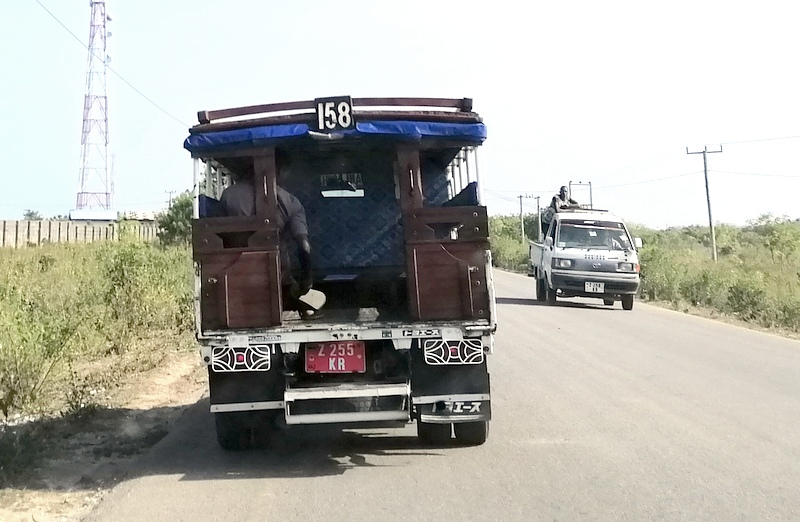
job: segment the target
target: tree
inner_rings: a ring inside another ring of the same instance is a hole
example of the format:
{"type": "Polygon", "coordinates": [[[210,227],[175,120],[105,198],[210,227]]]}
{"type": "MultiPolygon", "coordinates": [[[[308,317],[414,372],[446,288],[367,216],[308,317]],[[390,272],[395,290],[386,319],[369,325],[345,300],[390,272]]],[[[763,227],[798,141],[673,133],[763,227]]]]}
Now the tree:
{"type": "Polygon", "coordinates": [[[190,192],[186,191],[173,199],[169,208],[164,212],[158,215],[157,220],[158,230],[157,235],[162,245],[187,245],[191,237],[191,222],[193,211],[193,200],[190,192]]]}
{"type": "Polygon", "coordinates": [[[26,220],[42,220],[43,218],[39,212],[34,210],[26,209],[23,213],[23,219],[26,220]]]}
{"type": "Polygon", "coordinates": [[[800,226],[799,226],[786,217],[776,217],[771,214],[763,214],[754,220],[750,221],[751,229],[757,233],[762,239],[764,245],[769,249],[773,263],[776,261],[776,254],[780,259],[784,260],[794,254],[800,244],[800,226]]]}

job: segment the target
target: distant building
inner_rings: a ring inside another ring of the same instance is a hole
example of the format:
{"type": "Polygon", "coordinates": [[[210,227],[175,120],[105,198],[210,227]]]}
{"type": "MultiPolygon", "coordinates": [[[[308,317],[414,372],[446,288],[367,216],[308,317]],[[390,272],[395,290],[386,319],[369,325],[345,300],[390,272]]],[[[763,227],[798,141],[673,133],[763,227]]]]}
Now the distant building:
{"type": "Polygon", "coordinates": [[[69,219],[75,221],[85,221],[102,222],[106,221],[113,222],[118,219],[118,214],[115,210],[92,209],[83,209],[79,210],[70,210],[69,219]]]}
{"type": "Polygon", "coordinates": [[[122,219],[139,221],[142,222],[147,221],[151,222],[156,221],[159,212],[153,211],[137,211],[128,211],[122,212],[120,216],[122,219]]]}

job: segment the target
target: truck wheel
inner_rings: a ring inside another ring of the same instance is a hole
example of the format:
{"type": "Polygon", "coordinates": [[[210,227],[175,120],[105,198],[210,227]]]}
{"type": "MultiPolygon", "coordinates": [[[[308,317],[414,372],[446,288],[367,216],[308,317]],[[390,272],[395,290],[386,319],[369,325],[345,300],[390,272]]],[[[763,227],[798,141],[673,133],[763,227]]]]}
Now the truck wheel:
{"type": "Polygon", "coordinates": [[[544,302],[546,297],[545,283],[545,279],[536,279],[536,299],[540,302],[544,302]]]}
{"type": "Polygon", "coordinates": [[[634,300],[634,296],[632,295],[623,295],[622,298],[622,308],[625,310],[632,310],[633,308],[634,300]]]}
{"type": "Polygon", "coordinates": [[[423,443],[427,445],[439,446],[447,444],[450,440],[451,436],[451,430],[452,424],[444,424],[424,423],[420,421],[417,421],[417,432],[418,436],[423,443]]]}
{"type": "Polygon", "coordinates": [[[249,446],[251,431],[249,427],[243,426],[235,414],[229,413],[215,413],[215,422],[217,438],[219,445],[224,449],[230,451],[239,451],[244,449],[249,446]]]}
{"type": "Polygon", "coordinates": [[[545,278],[543,281],[543,286],[545,287],[546,301],[548,305],[556,305],[556,290],[550,287],[545,278]]]}
{"type": "Polygon", "coordinates": [[[252,429],[252,440],[253,447],[260,448],[268,448],[273,444],[275,436],[280,432],[279,423],[279,417],[283,412],[271,412],[262,412],[255,418],[252,429]]]}
{"type": "Polygon", "coordinates": [[[603,301],[604,305],[609,306],[613,306],[614,302],[614,300],[612,299],[603,299],[603,301]]]}
{"type": "Polygon", "coordinates": [[[473,446],[483,444],[487,440],[489,429],[489,423],[486,421],[478,421],[476,422],[455,423],[453,427],[456,439],[460,444],[473,446]]]}

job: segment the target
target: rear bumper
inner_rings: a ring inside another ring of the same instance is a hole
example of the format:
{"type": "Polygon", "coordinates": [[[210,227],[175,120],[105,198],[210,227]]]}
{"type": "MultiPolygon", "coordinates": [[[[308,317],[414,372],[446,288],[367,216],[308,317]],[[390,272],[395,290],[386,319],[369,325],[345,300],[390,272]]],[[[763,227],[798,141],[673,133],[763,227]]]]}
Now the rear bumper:
{"type": "Polygon", "coordinates": [[[563,294],[578,297],[596,297],[637,294],[640,283],[639,274],[602,274],[598,273],[554,271],[551,275],[551,282],[554,289],[561,290],[563,294]],[[596,282],[604,284],[605,293],[592,293],[584,291],[586,282],[596,282]]]}

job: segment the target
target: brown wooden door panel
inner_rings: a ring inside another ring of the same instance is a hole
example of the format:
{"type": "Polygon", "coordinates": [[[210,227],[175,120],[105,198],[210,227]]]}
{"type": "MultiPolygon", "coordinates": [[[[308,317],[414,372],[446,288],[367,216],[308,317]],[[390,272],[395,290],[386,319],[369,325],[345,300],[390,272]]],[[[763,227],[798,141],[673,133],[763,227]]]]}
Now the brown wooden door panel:
{"type": "Polygon", "coordinates": [[[281,321],[281,297],[279,259],[278,252],[251,251],[245,252],[206,254],[201,257],[201,308],[203,329],[255,328],[279,325],[281,321]]]}
{"type": "Polygon", "coordinates": [[[205,218],[192,220],[193,254],[201,269],[201,296],[200,305],[203,330],[212,330],[234,328],[260,328],[279,325],[281,318],[281,297],[279,255],[279,235],[277,227],[262,216],[246,217],[205,218]]]}
{"type": "Polygon", "coordinates": [[[223,293],[220,300],[224,304],[225,322],[228,328],[255,328],[279,325],[281,321],[281,298],[279,260],[277,252],[244,252],[233,264],[223,271],[223,281],[220,289],[223,293]]]}
{"type": "Polygon", "coordinates": [[[404,232],[405,240],[412,243],[431,242],[455,242],[476,241],[480,242],[488,240],[488,220],[486,207],[477,206],[475,207],[428,207],[414,209],[407,213],[404,225],[404,232]]]}
{"type": "Polygon", "coordinates": [[[429,244],[409,245],[409,265],[411,274],[409,288],[412,313],[417,320],[449,320],[489,318],[488,292],[486,288],[485,259],[485,248],[482,244],[429,244]]]}

